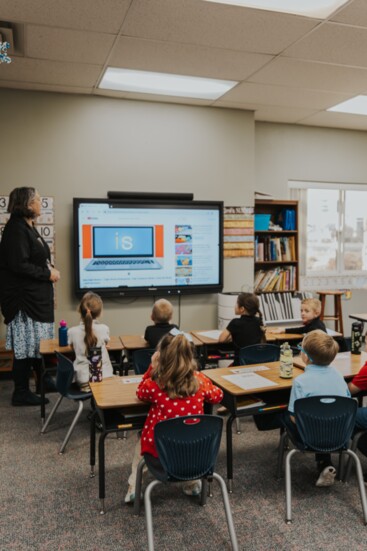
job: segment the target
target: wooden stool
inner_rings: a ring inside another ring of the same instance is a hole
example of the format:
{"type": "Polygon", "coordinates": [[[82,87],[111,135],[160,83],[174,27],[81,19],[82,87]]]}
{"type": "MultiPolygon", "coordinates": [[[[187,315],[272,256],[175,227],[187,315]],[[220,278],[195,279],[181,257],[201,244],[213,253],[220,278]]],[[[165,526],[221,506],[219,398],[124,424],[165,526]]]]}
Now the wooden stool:
{"type": "Polygon", "coordinates": [[[324,321],[327,320],[333,320],[335,325],[335,331],[339,332],[343,334],[343,323],[342,312],[341,297],[344,293],[341,291],[317,291],[319,298],[321,302],[321,310],[320,319],[324,321]],[[327,296],[334,296],[334,311],[333,315],[325,315],[325,304],[327,296]]]}

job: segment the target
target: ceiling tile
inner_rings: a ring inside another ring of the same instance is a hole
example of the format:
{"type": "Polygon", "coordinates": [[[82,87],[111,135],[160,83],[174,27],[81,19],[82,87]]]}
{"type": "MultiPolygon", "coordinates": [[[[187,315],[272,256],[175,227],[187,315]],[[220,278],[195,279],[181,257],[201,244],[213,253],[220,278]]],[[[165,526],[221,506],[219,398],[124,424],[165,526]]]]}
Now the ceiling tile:
{"type": "Polygon", "coordinates": [[[353,68],[307,61],[302,61],[284,57],[280,57],[273,61],[250,78],[249,81],[267,84],[273,84],[285,86],[300,87],[317,90],[333,91],[348,94],[357,94],[367,90],[367,69],[359,68],[353,68]]]}
{"type": "Polygon", "coordinates": [[[65,86],[45,84],[31,83],[26,82],[10,81],[0,80],[0,88],[8,88],[15,89],[39,91],[43,91],[61,93],[81,94],[86,95],[92,94],[94,88],[81,87],[65,86]]]}
{"type": "Polygon", "coordinates": [[[18,82],[25,82],[39,84],[64,85],[66,86],[91,87],[95,85],[100,75],[102,67],[97,65],[59,62],[43,60],[36,60],[30,59],[18,58],[10,64],[1,64],[0,81],[3,80],[18,82]]]}
{"type": "Polygon", "coordinates": [[[367,67],[367,29],[341,25],[334,23],[327,23],[325,24],[302,39],[296,44],[286,49],[282,55],[301,59],[318,61],[355,66],[367,67]]]}
{"type": "Polygon", "coordinates": [[[272,57],[267,55],[246,53],[235,51],[185,44],[181,44],[121,37],[115,47],[108,63],[111,66],[142,70],[216,78],[232,80],[243,80],[270,61],[272,57]]]}
{"type": "Polygon", "coordinates": [[[32,58],[88,63],[92,62],[103,65],[113,44],[115,37],[109,34],[61,29],[59,28],[31,25],[27,25],[26,30],[26,55],[32,58]]]}
{"type": "Polygon", "coordinates": [[[354,0],[341,10],[334,16],[330,19],[333,21],[349,24],[360,26],[367,27],[367,4],[366,0],[354,0]]]}
{"type": "Polygon", "coordinates": [[[295,124],[300,122],[306,117],[308,117],[315,113],[315,110],[296,108],[272,107],[263,106],[265,107],[261,107],[255,111],[255,121],[262,121],[275,122],[290,123],[295,124]]]}
{"type": "Polygon", "coordinates": [[[276,54],[280,52],[318,24],[317,20],[261,10],[257,10],[194,0],[138,0],[133,2],[122,27],[122,34],[130,36],[167,41],[198,44],[228,49],[271,54],[276,54]]]}

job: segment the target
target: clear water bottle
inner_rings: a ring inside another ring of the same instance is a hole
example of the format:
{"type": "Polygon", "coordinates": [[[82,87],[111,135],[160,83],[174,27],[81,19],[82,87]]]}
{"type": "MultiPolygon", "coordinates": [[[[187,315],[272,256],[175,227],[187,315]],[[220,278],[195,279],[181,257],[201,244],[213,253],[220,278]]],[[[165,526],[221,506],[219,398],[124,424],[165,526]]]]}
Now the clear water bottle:
{"type": "Polygon", "coordinates": [[[279,374],[281,378],[293,378],[293,353],[288,342],[286,342],[281,345],[280,350],[280,372],[279,374]]]}
{"type": "Polygon", "coordinates": [[[67,346],[68,344],[67,328],[67,324],[65,320],[61,320],[58,332],[59,340],[59,346],[67,346]]]}
{"type": "Polygon", "coordinates": [[[357,321],[352,323],[351,340],[351,353],[357,355],[361,354],[362,340],[363,325],[362,322],[357,321]]]}

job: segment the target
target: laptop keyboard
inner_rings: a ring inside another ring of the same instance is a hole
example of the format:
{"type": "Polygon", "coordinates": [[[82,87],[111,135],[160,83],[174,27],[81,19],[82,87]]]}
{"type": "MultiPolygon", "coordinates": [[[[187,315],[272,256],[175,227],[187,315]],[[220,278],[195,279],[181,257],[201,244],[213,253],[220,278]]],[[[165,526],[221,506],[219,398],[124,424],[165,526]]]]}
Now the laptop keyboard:
{"type": "Polygon", "coordinates": [[[109,260],[94,260],[92,264],[94,266],[108,266],[115,265],[119,266],[134,265],[150,265],[155,264],[155,261],[150,259],[113,259],[109,260]]]}

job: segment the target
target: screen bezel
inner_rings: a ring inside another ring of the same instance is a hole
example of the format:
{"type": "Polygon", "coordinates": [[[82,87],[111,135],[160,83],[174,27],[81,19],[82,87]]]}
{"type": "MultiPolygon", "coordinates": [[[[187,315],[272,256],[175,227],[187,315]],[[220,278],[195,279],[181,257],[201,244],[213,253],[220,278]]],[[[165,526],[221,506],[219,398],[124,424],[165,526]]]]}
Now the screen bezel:
{"type": "Polygon", "coordinates": [[[223,291],[223,201],[204,201],[158,200],[138,200],[99,198],[73,198],[73,245],[74,267],[74,288],[76,296],[80,297],[88,291],[92,291],[97,293],[102,297],[119,297],[160,296],[175,296],[201,294],[216,293],[223,291]],[[160,209],[164,208],[181,209],[210,209],[217,210],[219,214],[219,255],[218,259],[219,263],[218,270],[219,280],[217,284],[201,284],[176,286],[138,287],[111,288],[107,287],[103,288],[80,288],[80,281],[79,246],[80,248],[78,227],[79,215],[78,217],[80,203],[103,204],[107,204],[117,208],[155,208],[160,209]]]}

